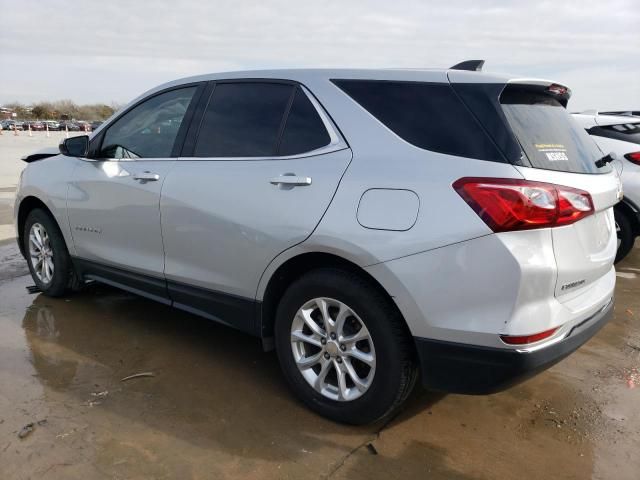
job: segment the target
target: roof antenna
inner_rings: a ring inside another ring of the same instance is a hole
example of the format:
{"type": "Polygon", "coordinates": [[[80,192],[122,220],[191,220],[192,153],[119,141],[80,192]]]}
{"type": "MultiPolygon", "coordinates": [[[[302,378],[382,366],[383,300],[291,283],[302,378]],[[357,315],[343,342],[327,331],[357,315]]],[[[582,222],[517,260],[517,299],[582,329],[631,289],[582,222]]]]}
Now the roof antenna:
{"type": "Polygon", "coordinates": [[[486,60],[468,60],[462,62],[455,65],[450,68],[452,70],[480,71],[482,71],[482,68],[486,60]]]}

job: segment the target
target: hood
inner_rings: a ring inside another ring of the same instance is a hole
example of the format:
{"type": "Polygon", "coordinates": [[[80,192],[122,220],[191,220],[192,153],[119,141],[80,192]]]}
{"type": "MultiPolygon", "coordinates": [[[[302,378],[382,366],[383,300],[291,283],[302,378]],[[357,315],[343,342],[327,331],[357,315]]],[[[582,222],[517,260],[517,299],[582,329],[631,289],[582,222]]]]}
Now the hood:
{"type": "Polygon", "coordinates": [[[28,155],[22,157],[21,160],[25,162],[30,163],[41,160],[58,155],[60,153],[59,148],[55,147],[49,147],[42,149],[28,155]]]}

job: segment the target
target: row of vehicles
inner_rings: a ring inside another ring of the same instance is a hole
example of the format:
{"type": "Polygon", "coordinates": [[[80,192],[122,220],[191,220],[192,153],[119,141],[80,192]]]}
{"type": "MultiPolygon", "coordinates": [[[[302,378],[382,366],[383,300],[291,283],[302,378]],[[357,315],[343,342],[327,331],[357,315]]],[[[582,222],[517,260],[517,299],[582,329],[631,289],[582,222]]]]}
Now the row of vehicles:
{"type": "Polygon", "coordinates": [[[37,120],[33,121],[11,120],[3,120],[0,124],[1,129],[14,131],[12,130],[24,131],[28,130],[37,131],[43,131],[47,130],[52,131],[83,131],[90,132],[99,127],[103,123],[100,121],[95,121],[91,122],[83,121],[59,121],[49,120],[41,121],[37,120]]]}
{"type": "MultiPolygon", "coordinates": [[[[481,395],[502,390],[555,364],[585,343],[612,317],[616,276],[614,265],[618,248],[615,211],[623,198],[618,159],[593,128],[608,130],[597,118],[593,126],[581,125],[566,109],[571,89],[553,81],[483,73],[481,61],[467,61],[445,70],[302,69],[220,73],[176,80],[142,94],[93,133],[64,139],[59,149],[28,155],[14,203],[18,240],[36,286],[48,296],[63,296],[91,281],[106,283],[255,335],[267,350],[275,349],[285,378],[291,389],[309,408],[336,421],[358,424],[389,418],[407,399],[417,381],[430,390],[481,395]]],[[[614,132],[625,136],[634,119],[628,116],[614,132]]]]}

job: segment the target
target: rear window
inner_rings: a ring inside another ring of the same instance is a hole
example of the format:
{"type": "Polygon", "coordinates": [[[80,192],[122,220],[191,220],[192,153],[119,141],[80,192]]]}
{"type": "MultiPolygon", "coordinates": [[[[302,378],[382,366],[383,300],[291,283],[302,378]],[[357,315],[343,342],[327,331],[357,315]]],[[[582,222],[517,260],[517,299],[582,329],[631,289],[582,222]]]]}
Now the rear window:
{"type": "Polygon", "coordinates": [[[585,131],[579,126],[556,98],[534,87],[507,86],[500,97],[500,102],[508,123],[519,142],[532,167],[541,169],[579,173],[605,173],[611,170],[609,164],[599,169],[594,163],[604,155],[585,131]]]}
{"type": "Polygon", "coordinates": [[[603,126],[596,126],[586,130],[589,134],[602,137],[618,140],[634,143],[640,145],[640,123],[626,123],[628,124],[623,124],[603,126]]]}
{"type": "Polygon", "coordinates": [[[332,80],[336,85],[399,137],[417,147],[436,152],[472,158],[502,162],[506,161],[476,120],[458,97],[449,84],[417,82],[365,80],[332,80]]]}

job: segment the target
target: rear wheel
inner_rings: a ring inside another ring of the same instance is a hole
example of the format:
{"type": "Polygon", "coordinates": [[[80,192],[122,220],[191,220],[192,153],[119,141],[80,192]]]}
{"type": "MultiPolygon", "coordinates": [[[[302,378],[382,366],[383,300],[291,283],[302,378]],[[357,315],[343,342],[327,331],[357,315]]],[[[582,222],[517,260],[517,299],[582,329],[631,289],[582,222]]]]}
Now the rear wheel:
{"type": "Polygon", "coordinates": [[[40,209],[33,209],[26,218],[23,235],[24,248],[29,268],[33,279],[38,288],[45,294],[52,297],[63,296],[68,287],[73,287],[74,276],[70,257],[63,237],[56,223],[48,213],[40,209]]]}
{"type": "Polygon", "coordinates": [[[614,213],[617,238],[617,251],[615,261],[617,263],[627,256],[633,247],[635,241],[635,237],[633,229],[633,225],[625,213],[617,209],[614,209],[614,213]]]}
{"type": "Polygon", "coordinates": [[[411,338],[398,311],[387,296],[363,277],[342,270],[322,269],[306,274],[289,287],[278,307],[275,330],[278,356],[286,379],[297,396],[311,409],[333,420],[353,424],[364,424],[389,416],[405,401],[415,383],[416,375],[411,338]]]}

